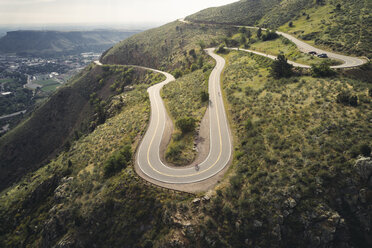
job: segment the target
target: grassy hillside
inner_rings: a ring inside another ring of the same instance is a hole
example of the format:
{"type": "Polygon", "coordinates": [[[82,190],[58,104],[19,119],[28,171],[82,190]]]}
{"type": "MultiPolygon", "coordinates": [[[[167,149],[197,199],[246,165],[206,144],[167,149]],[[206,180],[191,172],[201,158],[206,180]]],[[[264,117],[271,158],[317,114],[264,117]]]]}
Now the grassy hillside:
{"type": "Polygon", "coordinates": [[[293,33],[302,39],[309,40],[317,45],[355,55],[371,57],[371,42],[372,30],[371,26],[372,16],[372,2],[363,0],[350,1],[332,0],[317,1],[297,0],[281,0],[275,1],[257,0],[243,0],[236,3],[216,8],[212,8],[204,10],[188,17],[186,19],[194,22],[205,23],[237,24],[242,25],[252,25],[273,28],[282,30],[286,32],[293,33]],[[288,28],[291,21],[292,27],[288,28]]]}
{"type": "MultiPolygon", "coordinates": [[[[276,38],[269,40],[263,40],[261,36],[261,38],[257,37],[257,29],[251,28],[249,29],[244,29],[243,34],[241,29],[235,31],[238,33],[234,33],[231,38],[226,38],[225,41],[226,46],[231,47],[235,47],[239,46],[242,48],[246,48],[263,53],[278,56],[276,55],[283,54],[290,60],[299,63],[307,65],[318,64],[325,62],[331,65],[337,65],[343,62],[330,59],[319,58],[300,51],[295,44],[286,38],[282,36],[277,36],[276,38]],[[248,34],[250,34],[248,38],[248,34]]],[[[266,35],[272,31],[267,30],[262,32],[263,35],[266,35]]]]}
{"type": "Polygon", "coordinates": [[[62,146],[68,147],[73,139],[77,139],[83,134],[94,130],[96,126],[104,122],[107,117],[108,113],[105,112],[107,107],[106,101],[112,96],[123,90],[126,85],[143,80],[146,76],[142,73],[136,73],[132,70],[116,70],[109,67],[102,67],[89,66],[72,80],[66,87],[62,88],[50,97],[51,98],[35,111],[30,118],[0,139],[0,177],[1,185],[0,189],[3,189],[28,172],[33,170],[38,167],[55,153],[62,149],[62,146]]]}
{"type": "MultiPolygon", "coordinates": [[[[197,70],[165,86],[162,91],[162,96],[172,119],[173,119],[174,123],[178,120],[185,117],[192,117],[196,122],[196,126],[199,127],[201,120],[204,115],[208,105],[208,100],[202,100],[202,92],[208,92],[208,78],[211,71],[207,69],[204,73],[203,70],[197,70]]],[[[168,162],[178,165],[188,165],[195,159],[196,151],[193,149],[197,132],[195,131],[184,134],[176,127],[176,128],[172,136],[172,140],[167,149],[165,156],[168,162]]]]}
{"type": "Polygon", "coordinates": [[[226,56],[228,64],[224,74],[224,87],[231,110],[231,115],[238,139],[235,151],[234,172],[227,187],[222,188],[210,205],[206,206],[209,218],[201,228],[215,230],[210,234],[233,246],[246,241],[253,246],[269,247],[273,243],[280,242],[280,247],[313,247],[317,236],[323,237],[321,243],[331,242],[336,248],[343,242],[338,233],[349,233],[349,240],[357,247],[367,247],[370,231],[363,231],[362,214],[349,210],[357,204],[361,204],[361,212],[367,213],[367,205],[348,201],[345,192],[357,192],[365,186],[365,181],[360,178],[354,165],[356,156],[361,153],[359,147],[364,144],[372,145],[368,119],[372,115],[371,98],[368,94],[369,83],[341,76],[320,79],[303,76],[288,79],[274,80],[270,77],[267,68],[260,58],[235,52],[226,56]],[[357,108],[337,103],[336,97],[343,91],[348,91],[359,99],[357,108]],[[330,226],[337,226],[332,241],[326,241],[330,226]],[[334,217],[345,219],[344,224],[335,222],[334,217]],[[350,185],[351,178],[355,181],[350,185]],[[256,80],[257,75],[261,80],[256,80]]]}
{"type": "MultiPolygon", "coordinates": [[[[316,78],[309,76],[309,70],[297,70],[294,76],[275,80],[271,75],[272,60],[243,52],[235,51],[222,54],[227,61],[221,84],[234,141],[234,157],[231,167],[214,189],[196,196],[158,188],[142,180],[133,169],[135,152],[147,126],[150,116],[150,104],[146,89],[164,78],[158,74],[121,65],[89,66],[68,85],[60,89],[24,123],[0,139],[0,174],[1,178],[0,207],[0,247],[236,247],[370,247],[372,243],[370,226],[372,194],[369,158],[365,158],[365,164],[356,165],[360,155],[370,157],[372,108],[371,87],[372,69],[370,63],[358,69],[337,71],[333,77],[316,78]]],[[[183,116],[192,117],[199,121],[206,109],[206,103],[201,101],[200,92],[206,89],[206,78],[209,73],[211,60],[200,52],[201,48],[239,39],[234,28],[219,25],[189,24],[175,22],[138,34],[118,44],[104,54],[101,61],[113,64],[137,64],[171,71],[178,79],[165,87],[163,93],[169,112],[175,120],[183,116]]],[[[315,7],[314,2],[295,1],[274,1],[249,1],[228,5],[230,15],[239,4],[265,4],[261,14],[271,13],[273,17],[263,16],[254,21],[268,26],[277,17],[276,26],[285,29],[293,18],[292,28],[297,30],[303,17],[302,11],[297,11],[298,19],[292,15],[294,6],[305,6],[310,18],[316,20],[317,10],[327,16],[328,10],[337,0],[315,7]],[[282,19],[274,13],[287,9],[291,12],[282,19]]],[[[241,44],[272,52],[281,51],[294,58],[299,54],[281,39],[270,41],[241,44]]],[[[193,134],[179,138],[175,134],[170,149],[178,144],[186,146],[177,159],[190,162],[196,154],[192,152],[193,134]]],[[[239,15],[223,17],[232,20],[244,15],[238,11],[239,15]]],[[[349,32],[342,37],[357,37],[349,32]]],[[[354,19],[350,19],[350,25],[358,25],[354,19]]],[[[256,18],[246,12],[250,21],[256,18]]],[[[311,60],[306,56],[298,59],[311,60]]]]}
{"type": "Polygon", "coordinates": [[[104,63],[117,64],[131,64],[147,66],[153,68],[169,70],[173,70],[180,67],[184,69],[189,69],[189,65],[185,61],[191,49],[197,50],[201,47],[209,47],[218,44],[227,33],[226,29],[210,26],[206,27],[202,25],[189,25],[176,21],[158,28],[146,31],[142,33],[133,36],[119,43],[105,53],[101,59],[104,63]]]}
{"type": "Polygon", "coordinates": [[[241,25],[239,24],[250,25],[254,25],[269,11],[276,5],[282,1],[278,0],[242,0],[234,3],[219,7],[209,8],[196,13],[187,17],[186,19],[194,22],[207,23],[232,24],[241,25]]]}
{"type": "MultiPolygon", "coordinates": [[[[140,137],[144,133],[150,112],[150,106],[146,90],[148,86],[164,79],[158,75],[141,71],[135,71],[143,76],[132,82],[130,90],[125,91],[108,100],[110,116],[105,123],[99,126],[92,132],[71,143],[71,148],[60,153],[58,157],[38,170],[25,176],[18,184],[1,192],[0,197],[0,247],[20,247],[24,241],[31,247],[51,247],[63,244],[73,247],[143,247],[167,232],[167,218],[164,213],[166,203],[170,204],[174,201],[181,202],[189,197],[185,194],[169,193],[147,185],[134,173],[132,158],[140,137]],[[107,174],[107,169],[113,160],[117,159],[119,151],[128,146],[130,155],[127,163],[123,164],[111,174],[107,174]]],[[[127,68],[109,68],[111,72],[123,71],[127,68]]]]}
{"type": "MultiPolygon", "coordinates": [[[[242,244],[252,247],[271,247],[276,244],[280,247],[316,247],[319,243],[321,247],[341,247],[346,243],[358,247],[368,247],[370,233],[369,229],[364,229],[368,224],[363,221],[369,210],[371,197],[369,189],[367,199],[351,200],[352,196],[365,189],[367,181],[360,177],[358,169],[354,165],[363,145],[372,146],[369,120],[372,113],[371,98],[368,94],[370,83],[363,79],[349,78],[348,74],[336,76],[332,78],[314,78],[307,76],[298,76],[287,79],[274,80],[270,75],[270,60],[242,52],[231,52],[225,56],[228,62],[223,77],[223,87],[228,106],[236,143],[235,144],[234,161],[227,180],[219,185],[210,202],[189,203],[189,211],[181,213],[177,210],[172,213],[180,219],[188,219],[192,223],[188,230],[195,230],[177,236],[185,247],[238,247],[242,244]],[[337,96],[344,90],[358,97],[358,107],[347,106],[337,102],[337,96]]],[[[174,86],[173,91],[183,94],[182,89],[174,86]]],[[[362,72],[368,74],[371,68],[366,68],[362,72]]],[[[189,100],[186,106],[194,101],[189,100]]]]}
{"type": "MultiPolygon", "coordinates": [[[[285,32],[289,33],[318,46],[330,47],[336,51],[353,54],[360,56],[365,56],[372,58],[371,48],[372,44],[372,24],[372,3],[369,1],[359,0],[357,1],[332,1],[332,4],[328,4],[323,6],[316,6],[307,9],[303,9],[302,13],[291,19],[293,27],[289,27],[289,22],[285,22],[279,29],[285,32]]],[[[262,25],[274,23],[276,22],[268,18],[261,21],[262,25]]]]}

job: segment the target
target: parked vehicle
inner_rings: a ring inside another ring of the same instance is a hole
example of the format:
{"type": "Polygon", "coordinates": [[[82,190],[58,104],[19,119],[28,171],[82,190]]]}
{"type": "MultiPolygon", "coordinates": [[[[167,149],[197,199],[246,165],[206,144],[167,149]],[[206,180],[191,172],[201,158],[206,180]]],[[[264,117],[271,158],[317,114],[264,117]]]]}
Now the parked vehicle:
{"type": "Polygon", "coordinates": [[[323,54],[319,54],[318,57],[321,58],[328,58],[328,55],[324,53],[323,54]]]}
{"type": "Polygon", "coordinates": [[[307,53],[311,55],[316,55],[318,53],[314,51],[310,51],[310,52],[307,53]]]}

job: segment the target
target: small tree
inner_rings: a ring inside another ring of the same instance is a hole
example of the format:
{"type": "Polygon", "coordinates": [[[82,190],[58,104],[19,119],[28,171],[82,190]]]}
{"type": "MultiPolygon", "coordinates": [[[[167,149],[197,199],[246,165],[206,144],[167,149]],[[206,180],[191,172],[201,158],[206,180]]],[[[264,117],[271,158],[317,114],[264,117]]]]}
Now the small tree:
{"type": "Polygon", "coordinates": [[[108,177],[113,175],[119,171],[127,166],[130,161],[132,156],[131,147],[130,145],[126,145],[117,152],[112,155],[104,164],[104,175],[108,177]]]}
{"type": "Polygon", "coordinates": [[[365,157],[369,157],[371,154],[371,149],[368,144],[363,144],[362,146],[361,144],[360,150],[361,154],[365,157]]]}
{"type": "Polygon", "coordinates": [[[242,33],[240,36],[240,44],[243,45],[246,43],[246,36],[242,33]]]}
{"type": "Polygon", "coordinates": [[[289,27],[293,27],[293,22],[291,20],[288,24],[289,27]]]}
{"type": "Polygon", "coordinates": [[[194,63],[193,63],[190,68],[191,72],[196,71],[198,68],[198,66],[194,63]]]}
{"type": "Polygon", "coordinates": [[[331,69],[328,63],[326,62],[322,62],[321,64],[317,65],[314,64],[311,66],[312,74],[313,77],[327,77],[335,75],[335,71],[331,69]]]}
{"type": "Polygon", "coordinates": [[[224,45],[220,45],[218,49],[217,48],[217,53],[225,53],[226,52],[226,48],[225,50],[224,45]]]}
{"type": "Polygon", "coordinates": [[[246,33],[246,36],[249,40],[252,36],[252,34],[250,30],[248,29],[246,33]]]}
{"type": "Polygon", "coordinates": [[[239,33],[246,34],[247,30],[245,27],[240,27],[239,29],[239,33]]]}
{"type": "Polygon", "coordinates": [[[206,46],[204,41],[202,40],[200,40],[198,44],[199,44],[201,50],[204,50],[206,46]]]}
{"type": "Polygon", "coordinates": [[[257,37],[260,39],[262,35],[262,30],[260,27],[257,31],[257,37]]]}
{"type": "Polygon", "coordinates": [[[194,131],[196,126],[196,120],[194,118],[190,117],[185,117],[176,121],[176,126],[181,130],[183,134],[194,131]]]}
{"type": "Polygon", "coordinates": [[[274,78],[278,79],[284,77],[289,77],[293,74],[292,69],[293,66],[287,62],[287,60],[284,55],[278,55],[277,59],[276,59],[272,65],[271,70],[271,74],[274,78]]]}
{"type": "Polygon", "coordinates": [[[337,103],[344,104],[342,105],[347,105],[356,107],[358,104],[358,98],[357,96],[353,96],[349,91],[343,91],[337,95],[337,103]]]}
{"type": "Polygon", "coordinates": [[[315,0],[316,4],[319,5],[324,5],[325,4],[324,0],[315,0]]]}
{"type": "Polygon", "coordinates": [[[189,55],[193,57],[195,60],[197,56],[195,50],[195,49],[191,49],[189,52],[189,55]]]}
{"type": "Polygon", "coordinates": [[[207,102],[209,99],[209,95],[206,91],[202,91],[201,94],[201,101],[203,102],[207,102]]]}
{"type": "Polygon", "coordinates": [[[262,35],[262,40],[265,41],[273,40],[278,38],[280,36],[274,31],[269,30],[265,33],[267,34],[262,35]]]}
{"type": "Polygon", "coordinates": [[[183,74],[181,70],[179,69],[175,69],[173,73],[174,77],[177,78],[181,77],[183,74]]]}

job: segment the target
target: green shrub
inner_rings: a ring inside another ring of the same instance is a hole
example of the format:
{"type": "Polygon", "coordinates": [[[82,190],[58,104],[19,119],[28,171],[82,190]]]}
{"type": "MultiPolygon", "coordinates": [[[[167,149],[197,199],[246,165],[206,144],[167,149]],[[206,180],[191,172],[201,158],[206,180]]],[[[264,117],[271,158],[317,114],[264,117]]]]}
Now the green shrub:
{"type": "Polygon", "coordinates": [[[331,69],[329,64],[326,62],[324,62],[318,65],[313,64],[311,67],[312,72],[312,76],[315,77],[327,77],[332,76],[336,74],[334,70],[331,69]]]}
{"type": "Polygon", "coordinates": [[[175,78],[180,78],[183,74],[181,70],[179,69],[175,69],[173,73],[173,74],[175,78]]]}
{"type": "Polygon", "coordinates": [[[209,93],[205,91],[202,91],[201,94],[201,101],[203,102],[207,102],[209,99],[209,93]]]}
{"type": "Polygon", "coordinates": [[[106,177],[112,176],[113,175],[119,171],[127,167],[128,164],[131,160],[132,154],[130,145],[126,145],[117,152],[112,155],[104,164],[104,173],[106,177]]]}
{"type": "Polygon", "coordinates": [[[194,131],[196,126],[196,120],[194,118],[190,117],[185,117],[176,121],[176,125],[184,134],[190,132],[194,131]]]}
{"type": "Polygon", "coordinates": [[[358,97],[356,96],[351,95],[351,93],[347,91],[342,91],[341,93],[337,95],[337,103],[340,103],[344,105],[354,106],[354,107],[358,105],[358,97]]]}
{"type": "Polygon", "coordinates": [[[197,70],[198,68],[198,66],[194,63],[193,63],[190,68],[190,69],[192,72],[197,70]]]}
{"type": "Polygon", "coordinates": [[[289,77],[293,74],[292,69],[293,66],[288,63],[286,57],[283,55],[278,55],[277,60],[274,61],[271,67],[271,74],[274,78],[278,79],[284,77],[289,77]]]}
{"type": "Polygon", "coordinates": [[[226,48],[225,50],[224,45],[220,45],[218,49],[217,48],[217,53],[226,53],[226,48]]]}
{"type": "Polygon", "coordinates": [[[371,148],[367,145],[369,144],[364,144],[360,146],[360,152],[363,156],[368,157],[369,157],[371,153],[371,148]]]}
{"type": "Polygon", "coordinates": [[[169,147],[169,149],[166,154],[166,158],[168,159],[172,159],[176,158],[180,156],[184,148],[185,148],[183,144],[174,144],[169,147]]]}
{"type": "Polygon", "coordinates": [[[279,38],[279,35],[274,31],[268,31],[266,34],[262,35],[262,40],[265,41],[275,40],[275,39],[279,38]]]}

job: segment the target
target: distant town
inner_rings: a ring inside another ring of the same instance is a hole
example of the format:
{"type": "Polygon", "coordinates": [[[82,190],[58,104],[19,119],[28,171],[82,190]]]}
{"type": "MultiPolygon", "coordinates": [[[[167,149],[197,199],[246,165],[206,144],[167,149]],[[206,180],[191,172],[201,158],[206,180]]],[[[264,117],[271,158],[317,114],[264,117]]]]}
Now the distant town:
{"type": "Polygon", "coordinates": [[[25,57],[18,55],[10,55],[0,54],[0,136],[8,131],[20,121],[26,113],[32,111],[37,104],[50,95],[57,89],[67,82],[74,75],[90,63],[95,60],[99,59],[101,53],[90,52],[75,55],[63,56],[59,58],[53,58],[25,57]]]}

